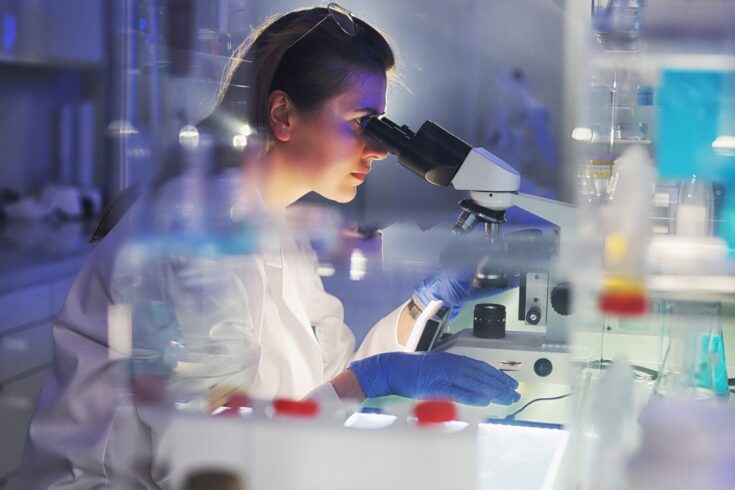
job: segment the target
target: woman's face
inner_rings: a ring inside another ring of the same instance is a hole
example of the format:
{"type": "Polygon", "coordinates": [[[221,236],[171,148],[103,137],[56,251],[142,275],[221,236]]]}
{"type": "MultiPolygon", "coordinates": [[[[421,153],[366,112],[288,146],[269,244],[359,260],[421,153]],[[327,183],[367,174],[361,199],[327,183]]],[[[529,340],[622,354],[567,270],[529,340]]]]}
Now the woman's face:
{"type": "Polygon", "coordinates": [[[374,142],[362,135],[360,124],[362,119],[385,113],[386,75],[363,71],[356,71],[347,91],[328,100],[319,110],[297,114],[287,146],[289,158],[293,163],[294,181],[299,181],[306,188],[328,199],[343,203],[351,201],[356,196],[356,188],[364,181],[371,169],[372,161],[386,158],[387,152],[377,147],[374,142]]]}

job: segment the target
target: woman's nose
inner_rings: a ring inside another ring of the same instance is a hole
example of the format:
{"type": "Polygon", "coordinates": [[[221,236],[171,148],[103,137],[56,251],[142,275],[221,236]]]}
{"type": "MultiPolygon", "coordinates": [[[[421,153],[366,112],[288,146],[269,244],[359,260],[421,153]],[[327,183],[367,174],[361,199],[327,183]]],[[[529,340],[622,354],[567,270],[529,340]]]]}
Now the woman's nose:
{"type": "Polygon", "coordinates": [[[381,160],[386,158],[389,153],[382,144],[371,138],[366,138],[366,144],[364,150],[364,155],[372,160],[381,160]]]}

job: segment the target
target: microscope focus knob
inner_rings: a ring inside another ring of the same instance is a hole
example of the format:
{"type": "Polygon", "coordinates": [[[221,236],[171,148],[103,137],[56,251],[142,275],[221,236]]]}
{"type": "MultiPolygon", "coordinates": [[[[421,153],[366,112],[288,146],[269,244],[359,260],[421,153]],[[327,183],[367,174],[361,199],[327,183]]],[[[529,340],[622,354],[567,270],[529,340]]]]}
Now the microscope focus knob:
{"type": "Polygon", "coordinates": [[[556,285],[551,291],[550,298],[551,305],[555,312],[563,316],[568,315],[572,313],[571,303],[572,287],[570,282],[563,282],[556,285]]]}
{"type": "Polygon", "coordinates": [[[546,377],[550,375],[553,370],[553,364],[549,359],[545,358],[540,358],[535,361],[533,368],[535,373],[540,377],[546,377]]]}
{"type": "Polygon", "coordinates": [[[540,308],[538,306],[530,307],[526,313],[525,321],[530,325],[538,325],[540,321],[542,316],[540,308]]]}

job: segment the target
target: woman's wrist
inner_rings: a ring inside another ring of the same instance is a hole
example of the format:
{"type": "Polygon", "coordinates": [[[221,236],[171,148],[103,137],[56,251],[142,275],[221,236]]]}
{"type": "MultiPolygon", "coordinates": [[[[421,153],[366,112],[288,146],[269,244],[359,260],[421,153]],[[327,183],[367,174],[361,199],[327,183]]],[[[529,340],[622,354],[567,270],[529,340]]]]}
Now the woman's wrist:
{"type": "Polygon", "coordinates": [[[422,314],[423,309],[417,301],[412,297],[405,305],[399,314],[396,327],[396,340],[399,345],[405,347],[407,342],[419,316],[422,314]]]}
{"type": "Polygon", "coordinates": [[[417,299],[413,295],[406,306],[406,310],[411,318],[416,321],[422,312],[423,311],[423,307],[417,299]]]}
{"type": "Polygon", "coordinates": [[[355,373],[351,369],[346,369],[330,381],[339,398],[343,400],[350,400],[363,401],[366,397],[366,396],[355,373]]]}

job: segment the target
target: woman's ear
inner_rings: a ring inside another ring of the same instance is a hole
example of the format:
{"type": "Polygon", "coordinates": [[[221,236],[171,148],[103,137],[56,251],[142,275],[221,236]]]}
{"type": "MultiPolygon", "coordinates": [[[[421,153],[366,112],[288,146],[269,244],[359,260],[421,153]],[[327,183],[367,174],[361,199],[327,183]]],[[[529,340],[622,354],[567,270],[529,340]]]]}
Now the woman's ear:
{"type": "Polygon", "coordinates": [[[268,95],[268,118],[269,126],[275,139],[282,142],[287,142],[290,138],[294,114],[294,106],[289,96],[284,92],[280,90],[275,90],[268,95]]]}

